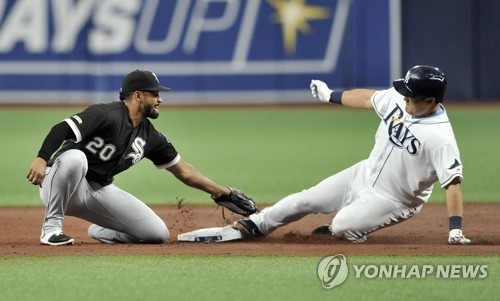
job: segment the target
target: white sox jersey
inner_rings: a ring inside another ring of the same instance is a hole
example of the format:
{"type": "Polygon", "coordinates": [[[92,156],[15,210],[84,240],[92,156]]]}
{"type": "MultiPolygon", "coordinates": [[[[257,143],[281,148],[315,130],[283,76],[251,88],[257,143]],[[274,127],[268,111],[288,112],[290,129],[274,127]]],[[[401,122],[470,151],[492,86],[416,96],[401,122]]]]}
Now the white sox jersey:
{"type": "Polygon", "coordinates": [[[434,184],[437,180],[442,187],[446,187],[456,177],[462,178],[462,166],[455,137],[445,109],[443,105],[436,113],[424,117],[412,116],[405,111],[405,103],[403,97],[392,88],[387,90],[377,91],[371,99],[376,112],[382,120],[377,130],[375,145],[367,161],[368,184],[372,186],[378,193],[392,200],[403,202],[411,206],[417,206],[427,201],[431,194],[434,184]]]}
{"type": "Polygon", "coordinates": [[[84,152],[88,161],[88,171],[86,177],[89,181],[96,182],[104,186],[112,183],[114,176],[137,163],[144,157],[148,158],[159,168],[166,168],[174,165],[180,160],[180,156],[171,143],[165,136],[156,130],[149,120],[145,118],[143,122],[134,128],[128,114],[128,110],[123,102],[114,102],[110,103],[92,105],[82,112],[64,120],[71,128],[76,137],[75,141],[66,140],[61,148],[48,163],[50,167],[57,157],[69,149],[77,149],[84,152]]]}

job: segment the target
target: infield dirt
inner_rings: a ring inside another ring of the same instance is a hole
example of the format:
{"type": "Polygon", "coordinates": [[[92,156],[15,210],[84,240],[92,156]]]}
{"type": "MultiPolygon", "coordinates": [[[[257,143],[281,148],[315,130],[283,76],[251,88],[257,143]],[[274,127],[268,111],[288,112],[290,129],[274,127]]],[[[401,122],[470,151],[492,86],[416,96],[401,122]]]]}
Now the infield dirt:
{"type": "Polygon", "coordinates": [[[178,234],[202,228],[224,226],[241,217],[226,212],[224,220],[221,211],[212,205],[205,206],[185,204],[174,206],[150,206],[164,220],[169,228],[171,236],[169,243],[159,245],[104,244],[87,237],[87,229],[90,223],[73,217],[66,217],[64,223],[64,233],[75,237],[75,244],[71,246],[52,247],[39,245],[40,229],[44,213],[44,207],[0,208],[0,256],[41,256],[64,255],[240,255],[278,255],[325,256],[337,254],[356,255],[421,255],[444,254],[457,255],[468,254],[473,255],[500,254],[500,232],[499,221],[500,204],[466,204],[463,231],[472,240],[472,244],[465,246],[451,246],[447,244],[448,222],[445,204],[426,204],[419,215],[397,225],[379,230],[371,234],[367,242],[359,244],[349,243],[330,236],[314,236],[309,233],[314,227],[331,222],[332,215],[311,215],[299,221],[280,228],[268,236],[248,241],[240,241],[220,243],[192,243],[175,241],[178,234]]]}

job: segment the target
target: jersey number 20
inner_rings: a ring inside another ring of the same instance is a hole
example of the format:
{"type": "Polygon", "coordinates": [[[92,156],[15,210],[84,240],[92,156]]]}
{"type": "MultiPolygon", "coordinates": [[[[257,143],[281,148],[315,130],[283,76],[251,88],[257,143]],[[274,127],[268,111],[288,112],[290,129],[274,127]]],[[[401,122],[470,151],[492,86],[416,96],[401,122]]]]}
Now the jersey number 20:
{"type": "Polygon", "coordinates": [[[104,139],[100,137],[94,137],[93,140],[88,143],[85,147],[88,150],[93,154],[97,155],[102,161],[108,161],[113,155],[116,151],[116,147],[112,144],[104,144],[104,139]]]}

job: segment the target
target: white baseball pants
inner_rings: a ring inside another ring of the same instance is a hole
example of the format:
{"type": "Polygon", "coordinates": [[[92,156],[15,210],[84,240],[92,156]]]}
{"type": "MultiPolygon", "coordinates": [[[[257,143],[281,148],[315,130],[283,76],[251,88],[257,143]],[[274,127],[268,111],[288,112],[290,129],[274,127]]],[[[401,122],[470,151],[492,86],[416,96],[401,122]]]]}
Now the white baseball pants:
{"type": "Polygon", "coordinates": [[[325,179],[315,186],[297,193],[287,196],[272,206],[266,208],[261,212],[250,217],[262,234],[268,234],[282,226],[300,219],[310,214],[336,214],[332,221],[331,228],[334,235],[349,240],[359,242],[366,240],[366,235],[376,230],[407,219],[420,212],[422,205],[415,207],[409,207],[401,202],[391,200],[377,193],[371,186],[367,185],[367,178],[364,167],[365,161],[361,162],[325,179]]]}

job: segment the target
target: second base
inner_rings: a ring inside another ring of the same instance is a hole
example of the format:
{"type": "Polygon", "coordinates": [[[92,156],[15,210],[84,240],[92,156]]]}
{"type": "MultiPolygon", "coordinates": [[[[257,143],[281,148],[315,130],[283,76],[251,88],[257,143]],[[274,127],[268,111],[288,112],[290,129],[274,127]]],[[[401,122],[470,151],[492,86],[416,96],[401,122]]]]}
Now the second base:
{"type": "Polygon", "coordinates": [[[231,225],[223,227],[216,227],[200,229],[193,231],[181,234],[179,234],[177,239],[178,241],[195,242],[219,242],[237,240],[242,239],[242,235],[241,232],[235,229],[231,225]]]}

